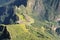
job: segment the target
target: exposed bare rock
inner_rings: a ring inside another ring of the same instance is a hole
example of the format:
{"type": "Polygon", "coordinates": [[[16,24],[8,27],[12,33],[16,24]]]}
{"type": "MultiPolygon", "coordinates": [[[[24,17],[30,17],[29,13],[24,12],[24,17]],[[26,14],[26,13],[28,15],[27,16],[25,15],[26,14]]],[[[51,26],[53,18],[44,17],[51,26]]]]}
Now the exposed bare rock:
{"type": "Polygon", "coordinates": [[[46,20],[50,21],[54,20],[56,16],[60,15],[60,0],[36,0],[30,1],[32,0],[28,0],[28,4],[27,2],[28,5],[26,6],[33,10],[32,12],[35,12],[32,14],[36,16],[34,17],[36,17],[40,20],[46,20]]]}

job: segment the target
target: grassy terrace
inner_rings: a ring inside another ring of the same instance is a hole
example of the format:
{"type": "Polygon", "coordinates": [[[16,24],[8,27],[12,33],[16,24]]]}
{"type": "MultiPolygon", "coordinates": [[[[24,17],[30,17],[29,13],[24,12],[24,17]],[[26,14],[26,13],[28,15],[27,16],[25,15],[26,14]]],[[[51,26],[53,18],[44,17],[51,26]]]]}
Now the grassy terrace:
{"type": "Polygon", "coordinates": [[[47,29],[43,28],[45,27],[39,27],[41,28],[31,26],[27,26],[23,24],[14,24],[10,25],[5,25],[7,26],[7,30],[8,30],[10,34],[11,40],[56,40],[60,39],[57,35],[53,35],[48,32],[47,29]]]}

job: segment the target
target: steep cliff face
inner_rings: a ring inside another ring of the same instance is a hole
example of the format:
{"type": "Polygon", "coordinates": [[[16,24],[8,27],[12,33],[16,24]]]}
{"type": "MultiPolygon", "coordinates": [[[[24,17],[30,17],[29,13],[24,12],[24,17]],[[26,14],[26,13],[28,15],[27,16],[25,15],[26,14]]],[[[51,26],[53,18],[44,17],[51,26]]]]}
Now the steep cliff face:
{"type": "MultiPolygon", "coordinates": [[[[46,20],[51,21],[55,19],[55,18],[59,16],[57,15],[60,15],[60,10],[59,12],[60,8],[60,0],[35,0],[31,2],[31,5],[33,6],[29,6],[34,9],[32,9],[34,13],[33,15],[38,15],[37,16],[38,19],[39,17],[39,20],[46,20]],[[33,4],[35,5],[32,5],[33,4]]],[[[30,0],[29,0],[28,1],[32,1],[30,0]]],[[[29,2],[29,3],[30,3],[30,2],[29,2]]],[[[36,17],[36,16],[35,16],[35,17],[36,17]]]]}
{"type": "MultiPolygon", "coordinates": [[[[60,24],[59,26],[60,22],[59,24],[60,18],[60,0],[33,0],[34,1],[28,3],[31,3],[29,7],[32,11],[32,14],[31,14],[35,19],[36,20],[41,22],[44,21],[53,22],[46,25],[49,25],[46,27],[52,27],[50,28],[54,31],[57,31],[55,30],[59,27],[60,29],[60,24]],[[52,23],[53,23],[53,24],[52,25],[52,23]],[[55,26],[52,26],[53,25],[55,26]],[[55,27],[56,27],[56,28],[55,29],[55,27]]],[[[37,22],[40,26],[42,23],[40,24],[37,22]]],[[[31,1],[31,0],[27,0],[30,1],[31,1]]],[[[27,7],[28,7],[28,6],[27,5],[27,7]]],[[[43,24],[44,24],[44,23],[43,22],[43,24]]],[[[45,22],[45,24],[46,24],[46,23],[45,22]]],[[[59,29],[58,28],[58,30],[59,30],[59,29]]]]}
{"type": "Polygon", "coordinates": [[[19,7],[20,5],[24,5],[26,7],[27,11],[29,14],[33,15],[35,17],[35,19],[37,19],[37,20],[47,20],[47,21],[51,21],[54,20],[60,16],[60,0],[26,0],[24,1],[24,0],[16,0],[13,3],[10,3],[9,5],[6,5],[6,6],[0,7],[0,25],[2,22],[3,24],[6,23],[7,24],[10,23],[10,18],[12,20],[15,22],[16,19],[16,15],[13,14],[14,13],[14,10],[13,9],[15,9],[13,8],[15,5],[19,7]],[[8,22],[6,22],[6,19],[8,22]],[[12,15],[12,18],[11,15],[12,15]],[[27,2],[27,1],[29,1],[27,2]],[[26,6],[27,6],[27,7],[26,6]],[[31,13],[32,13],[32,14],[31,13]],[[14,15],[14,16],[13,15],[14,15]],[[7,20],[8,19],[8,20],[7,20]]]}

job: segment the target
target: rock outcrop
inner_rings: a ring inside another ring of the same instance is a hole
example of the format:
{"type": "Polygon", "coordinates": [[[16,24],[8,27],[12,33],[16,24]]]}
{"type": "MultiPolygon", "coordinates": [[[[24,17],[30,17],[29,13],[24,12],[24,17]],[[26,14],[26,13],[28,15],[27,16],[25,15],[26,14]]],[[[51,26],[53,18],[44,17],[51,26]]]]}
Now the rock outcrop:
{"type": "MultiPolygon", "coordinates": [[[[40,21],[41,20],[46,20],[51,21],[55,20],[56,16],[57,18],[59,14],[60,16],[60,10],[59,12],[60,8],[60,0],[33,0],[31,3],[31,0],[28,0],[29,4],[28,2],[28,7],[31,8],[32,8],[32,9],[34,13],[33,15],[34,15],[36,14],[40,21]],[[29,3],[29,1],[30,1],[30,2],[29,3]],[[29,7],[29,5],[30,5],[30,6],[29,7]],[[33,6],[31,6],[31,5],[32,5],[33,6]]],[[[35,16],[35,17],[36,17],[37,16],[35,16]]]]}

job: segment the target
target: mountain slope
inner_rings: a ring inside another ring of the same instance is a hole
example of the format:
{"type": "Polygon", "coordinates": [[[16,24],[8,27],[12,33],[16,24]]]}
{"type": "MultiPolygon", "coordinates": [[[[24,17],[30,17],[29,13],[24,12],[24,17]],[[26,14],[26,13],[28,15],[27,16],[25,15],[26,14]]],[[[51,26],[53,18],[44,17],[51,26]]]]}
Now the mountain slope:
{"type": "MultiPolygon", "coordinates": [[[[6,27],[6,30],[3,30],[3,31],[6,31],[7,30],[9,33],[10,34],[11,40],[60,40],[60,36],[59,35],[58,36],[56,30],[53,29],[52,27],[55,27],[56,24],[59,22],[56,22],[56,20],[57,18],[60,18],[60,12],[58,11],[59,10],[59,4],[60,4],[60,1],[59,0],[49,0],[49,1],[48,0],[28,0],[28,2],[27,2],[27,6],[24,6],[22,5],[20,6],[19,5],[18,6],[16,5],[16,6],[13,6],[14,9],[13,10],[15,12],[9,11],[9,12],[12,12],[13,14],[9,15],[10,17],[6,17],[6,20],[7,22],[9,21],[9,22],[12,22],[12,24],[8,24],[8,25],[6,25],[4,24],[2,27],[5,26],[6,27]],[[13,16],[18,19],[16,20],[15,21],[11,19],[12,17],[13,16]],[[55,5],[55,4],[57,4],[55,5]],[[13,15],[13,14],[15,14],[13,15]],[[16,17],[16,16],[18,16],[16,17]],[[13,24],[13,23],[15,23],[13,24]],[[14,15],[15,15],[15,16],[14,15]],[[9,20],[8,19],[9,19],[9,20]],[[11,19],[11,20],[10,19],[11,19]],[[7,21],[8,20],[8,21],[7,21]],[[14,21],[14,22],[13,21],[14,21]]],[[[6,15],[3,16],[1,19],[3,23],[3,20],[6,15]]],[[[4,40],[8,40],[8,39],[4,39],[4,40]]],[[[17,2],[18,4],[21,4],[17,2]]],[[[1,29],[1,26],[0,26],[0,29],[1,29]]],[[[58,32],[60,32],[59,29],[58,32]]],[[[11,7],[11,6],[8,6],[11,7]]],[[[4,32],[1,32],[4,33],[4,32]]],[[[21,2],[21,3],[23,3],[21,2]]],[[[9,8],[10,9],[10,8],[9,8]]],[[[12,9],[12,8],[11,8],[12,9]]],[[[8,16],[8,15],[7,15],[8,16]]],[[[56,26],[57,27],[57,26],[56,26]]],[[[8,33],[7,33],[8,34],[8,33]]],[[[4,35],[3,35],[4,36],[4,35]]],[[[1,37],[1,36],[0,36],[1,37]]],[[[3,39],[2,40],[3,40],[3,39]]]]}
{"type": "Polygon", "coordinates": [[[25,24],[14,24],[12,25],[7,25],[7,30],[8,30],[10,34],[11,40],[59,40],[60,38],[55,34],[56,35],[49,33],[49,30],[43,27],[37,28],[39,27],[27,26],[23,25],[25,24]]]}

